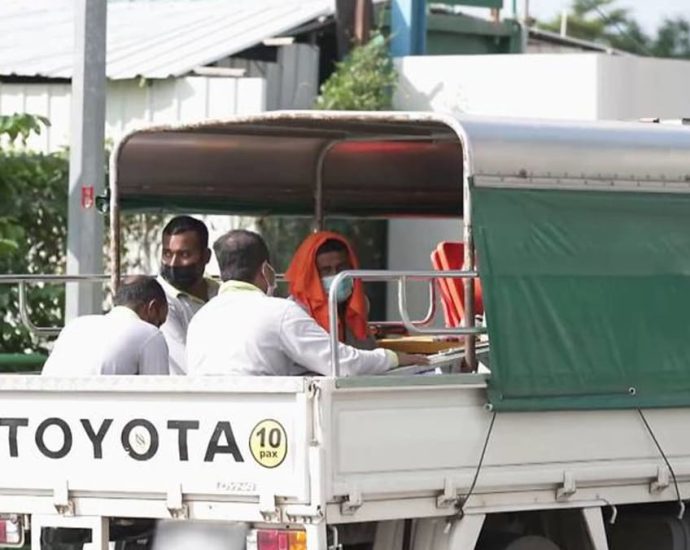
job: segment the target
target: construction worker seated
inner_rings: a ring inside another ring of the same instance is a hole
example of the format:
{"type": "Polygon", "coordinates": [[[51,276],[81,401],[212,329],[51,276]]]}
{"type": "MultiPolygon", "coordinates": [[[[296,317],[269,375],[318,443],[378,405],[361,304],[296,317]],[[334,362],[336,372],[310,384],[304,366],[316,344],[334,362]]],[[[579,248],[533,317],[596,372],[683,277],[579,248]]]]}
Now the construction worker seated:
{"type": "MultiPolygon", "coordinates": [[[[325,330],[329,331],[328,294],[335,276],[342,271],[359,268],[358,259],[350,242],[343,236],[335,232],[319,231],[308,236],[298,248],[286,273],[291,298],[301,307],[325,330]]],[[[340,341],[357,348],[370,350],[376,347],[375,341],[368,331],[368,316],[369,304],[361,281],[348,278],[341,283],[338,289],[338,299],[339,337],[340,341]]]]}

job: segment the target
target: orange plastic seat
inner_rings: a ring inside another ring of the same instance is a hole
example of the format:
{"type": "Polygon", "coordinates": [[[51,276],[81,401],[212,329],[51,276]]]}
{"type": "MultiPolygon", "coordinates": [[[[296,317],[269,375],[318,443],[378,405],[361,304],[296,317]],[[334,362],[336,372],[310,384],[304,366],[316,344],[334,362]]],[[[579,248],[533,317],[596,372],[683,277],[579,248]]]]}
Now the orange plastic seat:
{"type": "MultiPolygon", "coordinates": [[[[438,279],[442,302],[447,327],[459,326],[464,319],[465,311],[465,303],[463,279],[438,279]]],[[[431,257],[432,264],[436,270],[462,270],[464,251],[464,243],[458,242],[449,242],[445,241],[438,244],[436,249],[432,252],[431,257]]],[[[474,314],[484,314],[481,282],[477,280],[474,287],[474,314]]]]}
{"type": "MultiPolygon", "coordinates": [[[[460,318],[456,309],[453,304],[448,283],[448,279],[436,279],[435,283],[440,291],[441,301],[446,327],[458,327],[460,323],[460,318]]],[[[432,264],[435,270],[442,270],[439,252],[435,249],[431,254],[431,258],[432,264]]]]}

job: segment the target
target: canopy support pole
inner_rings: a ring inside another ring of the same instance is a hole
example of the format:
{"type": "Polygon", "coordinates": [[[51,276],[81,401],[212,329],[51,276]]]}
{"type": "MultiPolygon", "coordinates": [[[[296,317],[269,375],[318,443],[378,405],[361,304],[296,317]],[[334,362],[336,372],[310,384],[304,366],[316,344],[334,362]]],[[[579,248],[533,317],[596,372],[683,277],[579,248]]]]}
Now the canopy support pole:
{"type": "Polygon", "coordinates": [[[340,140],[328,141],[320,150],[316,165],[315,184],[315,208],[313,226],[313,232],[323,231],[325,227],[325,211],[323,201],[323,182],[325,162],[328,153],[337,145],[342,141],[340,140]]]}
{"type": "Polygon", "coordinates": [[[111,156],[109,174],[110,178],[109,185],[110,196],[109,197],[109,205],[110,257],[112,269],[111,270],[110,282],[111,290],[114,295],[119,285],[121,276],[121,216],[119,199],[118,176],[118,165],[117,161],[120,151],[127,140],[122,140],[116,147],[111,156]]]}
{"type": "MultiPolygon", "coordinates": [[[[472,220],[472,205],[470,183],[471,185],[471,177],[467,175],[467,171],[463,169],[463,234],[464,248],[463,271],[474,271],[475,267],[475,257],[472,220]]],[[[465,278],[463,282],[465,305],[464,327],[472,329],[475,325],[474,313],[475,278],[465,278]]],[[[476,335],[470,334],[465,337],[465,359],[468,370],[472,372],[477,371],[476,348],[476,335]]]]}

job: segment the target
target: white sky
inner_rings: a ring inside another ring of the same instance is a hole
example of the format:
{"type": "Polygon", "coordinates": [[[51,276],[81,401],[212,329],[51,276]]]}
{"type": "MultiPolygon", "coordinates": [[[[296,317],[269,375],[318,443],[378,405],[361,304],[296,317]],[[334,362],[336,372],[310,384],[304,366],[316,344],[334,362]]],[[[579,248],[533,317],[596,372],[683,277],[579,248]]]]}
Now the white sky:
{"type": "MultiPolygon", "coordinates": [[[[630,9],[633,16],[647,32],[653,32],[665,17],[682,16],[690,20],[690,0],[618,0],[615,5],[630,9]]],[[[530,10],[530,15],[542,20],[548,20],[561,13],[563,9],[567,8],[572,4],[571,0],[529,0],[530,10]]],[[[504,0],[504,15],[509,16],[512,11],[512,0],[504,0]]],[[[525,0],[517,0],[518,12],[521,17],[524,12],[525,0]]],[[[479,10],[485,17],[488,10],[479,10]]],[[[463,11],[470,11],[466,7],[463,11]]]]}
{"type": "MultiPolygon", "coordinates": [[[[690,0],[618,0],[617,6],[629,8],[632,14],[646,31],[654,31],[665,17],[671,17],[681,15],[690,20],[690,0]]],[[[561,12],[571,4],[570,0],[530,0],[530,12],[534,17],[548,19],[561,12]]],[[[524,9],[524,0],[518,0],[518,10],[524,9]]],[[[512,9],[512,0],[504,0],[507,8],[512,9]]]]}

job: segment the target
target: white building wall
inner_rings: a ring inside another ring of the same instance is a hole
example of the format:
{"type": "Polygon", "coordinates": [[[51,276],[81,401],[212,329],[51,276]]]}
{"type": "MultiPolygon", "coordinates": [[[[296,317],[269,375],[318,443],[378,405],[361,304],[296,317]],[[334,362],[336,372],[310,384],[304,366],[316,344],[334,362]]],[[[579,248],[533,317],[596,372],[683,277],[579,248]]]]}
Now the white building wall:
{"type": "MultiPolygon", "coordinates": [[[[399,85],[395,95],[395,108],[400,110],[444,112],[454,114],[464,113],[493,116],[510,116],[553,119],[594,120],[608,119],[635,120],[644,117],[680,118],[690,116],[690,62],[598,54],[527,54],[523,55],[449,56],[410,57],[399,60],[397,65],[400,75],[399,85]]],[[[419,220],[391,220],[389,227],[389,268],[394,269],[430,269],[430,252],[440,240],[460,240],[462,235],[460,220],[437,221],[419,220]]],[[[426,309],[426,294],[420,290],[409,295],[412,313],[419,318],[426,309]]],[[[389,292],[389,317],[397,317],[395,290],[389,292]]]]}
{"type": "MultiPolygon", "coordinates": [[[[248,114],[277,109],[310,109],[313,105],[318,93],[319,47],[307,44],[291,44],[278,47],[276,62],[251,61],[238,58],[228,58],[217,62],[215,66],[240,68],[246,70],[243,77],[208,77],[196,76],[158,80],[121,80],[108,82],[106,138],[115,141],[130,129],[146,124],[187,122],[202,119],[228,117],[237,114],[248,114]]],[[[0,82],[0,114],[28,113],[46,116],[51,122],[51,127],[40,136],[32,138],[28,144],[31,148],[45,152],[54,151],[68,145],[71,111],[70,84],[49,83],[4,84],[0,82]]]]}
{"type": "Polygon", "coordinates": [[[43,131],[40,136],[33,136],[29,141],[29,147],[44,152],[56,151],[67,144],[66,136],[69,130],[70,118],[70,88],[68,84],[6,84],[0,83],[0,115],[10,115],[16,113],[28,113],[45,116],[51,121],[51,127],[43,131]]]}
{"type": "MultiPolygon", "coordinates": [[[[106,118],[106,139],[112,145],[127,132],[144,125],[182,123],[211,118],[224,118],[239,114],[251,114],[265,111],[266,81],[262,78],[188,77],[175,79],[140,81],[109,81],[107,91],[106,118]]],[[[0,114],[27,113],[44,116],[50,120],[51,125],[38,136],[32,136],[26,144],[32,149],[44,152],[54,152],[69,145],[71,106],[70,84],[33,83],[29,84],[0,84],[0,114]]],[[[157,271],[160,252],[160,242],[150,243],[129,243],[127,259],[131,265],[143,265],[143,270],[152,273],[157,271]]],[[[207,216],[203,218],[208,225],[211,241],[229,229],[248,225],[252,221],[238,216],[207,216]]],[[[214,274],[219,273],[214,257],[208,271],[214,274]]]]}
{"type": "Polygon", "coordinates": [[[276,62],[270,62],[250,60],[234,57],[218,62],[218,66],[244,69],[247,76],[265,78],[267,83],[266,110],[291,109],[312,109],[318,93],[319,59],[320,51],[317,46],[306,44],[291,44],[278,48],[276,62]]]}
{"type": "Polygon", "coordinates": [[[681,118],[690,116],[690,62],[682,60],[659,59],[640,57],[619,57],[599,55],[597,59],[597,119],[634,120],[649,117],[672,118],[681,118]]]}
{"type": "MultiPolygon", "coordinates": [[[[250,114],[265,111],[266,84],[263,78],[187,77],[185,78],[147,81],[112,81],[108,83],[106,114],[106,138],[111,145],[126,133],[138,127],[154,123],[161,124],[180,123],[212,118],[223,118],[238,114],[250,114]]],[[[68,146],[69,142],[71,107],[70,84],[37,84],[0,84],[0,114],[29,113],[47,117],[52,124],[40,136],[32,136],[26,144],[32,149],[44,152],[52,152],[68,146]]],[[[160,242],[150,243],[130,243],[128,247],[128,259],[131,265],[143,265],[143,270],[152,273],[157,272],[160,242]]],[[[205,216],[205,221],[209,227],[211,241],[229,229],[247,225],[250,221],[237,216],[205,216]]],[[[218,270],[214,257],[208,271],[217,274],[218,270]]]]}
{"type": "MultiPolygon", "coordinates": [[[[275,109],[308,109],[312,107],[318,93],[319,47],[304,44],[292,44],[279,47],[276,62],[248,61],[231,57],[214,64],[220,67],[244,68],[246,72],[243,77],[197,76],[159,80],[121,80],[108,82],[106,105],[106,140],[112,145],[127,132],[144,125],[184,123],[211,118],[225,118],[235,115],[252,114],[275,109]]],[[[70,84],[58,83],[38,83],[10,84],[0,82],[0,115],[27,113],[45,116],[52,124],[38,136],[32,136],[26,144],[32,149],[46,153],[57,151],[69,145],[71,110],[71,97],[70,84]]],[[[204,216],[209,229],[211,242],[227,230],[239,227],[254,228],[254,219],[235,216],[204,216]]],[[[158,268],[160,242],[139,246],[129,245],[129,259],[135,265],[143,265],[145,270],[154,271],[158,268]]],[[[214,257],[208,270],[212,273],[219,273],[214,257]]]]}
{"type": "Polygon", "coordinates": [[[588,54],[566,54],[562,55],[536,54],[532,55],[497,55],[410,57],[401,59],[397,65],[400,77],[394,100],[396,109],[502,116],[591,119],[597,116],[597,56],[588,54]]]}
{"type": "MultiPolygon", "coordinates": [[[[265,111],[265,80],[257,78],[185,77],[187,78],[145,81],[112,81],[108,83],[106,110],[106,139],[114,142],[129,130],[146,124],[187,122],[207,118],[220,118],[238,114],[247,114],[265,111]]],[[[51,126],[39,136],[32,137],[27,144],[30,148],[45,152],[55,151],[69,145],[71,106],[70,85],[45,83],[17,84],[0,83],[0,114],[27,113],[45,116],[50,120],[51,126]]]]}

